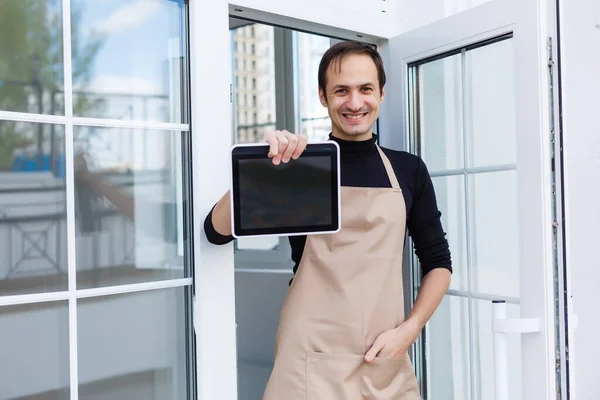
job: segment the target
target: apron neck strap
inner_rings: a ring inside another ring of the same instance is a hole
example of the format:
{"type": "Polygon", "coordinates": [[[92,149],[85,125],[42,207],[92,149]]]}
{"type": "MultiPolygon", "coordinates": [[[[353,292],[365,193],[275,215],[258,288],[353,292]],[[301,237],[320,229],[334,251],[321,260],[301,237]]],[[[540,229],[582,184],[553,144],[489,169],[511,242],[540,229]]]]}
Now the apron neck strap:
{"type": "Polygon", "coordinates": [[[382,160],[387,173],[389,179],[393,189],[400,189],[400,186],[397,179],[396,175],[390,162],[388,158],[379,146],[379,145],[375,144],[378,150],[382,160]]]}

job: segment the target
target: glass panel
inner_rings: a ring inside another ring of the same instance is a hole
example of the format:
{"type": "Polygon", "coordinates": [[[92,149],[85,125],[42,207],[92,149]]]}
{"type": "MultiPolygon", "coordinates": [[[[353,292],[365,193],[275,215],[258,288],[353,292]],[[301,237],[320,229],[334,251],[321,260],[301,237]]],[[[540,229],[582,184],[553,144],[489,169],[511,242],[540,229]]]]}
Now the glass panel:
{"type": "Polygon", "coordinates": [[[428,395],[428,399],[461,400],[471,400],[471,376],[470,353],[469,311],[468,299],[454,296],[445,296],[435,313],[429,322],[427,328],[427,341],[428,395]]]}
{"type": "Polygon", "coordinates": [[[467,97],[467,118],[469,166],[481,166],[499,164],[508,164],[516,162],[515,103],[515,83],[513,63],[513,40],[505,40],[500,42],[468,51],[465,58],[467,97]]]}
{"type": "MultiPolygon", "coordinates": [[[[279,263],[279,268],[286,268],[290,270],[288,273],[258,273],[235,271],[235,289],[237,336],[238,400],[256,400],[261,399],[274,364],[274,347],[276,340],[281,308],[288,290],[292,274],[290,263],[279,263]]],[[[280,396],[284,400],[287,396],[280,396]]],[[[236,268],[238,263],[236,259],[236,268]]]]}
{"type": "Polygon", "coordinates": [[[267,237],[254,237],[240,238],[236,240],[236,250],[273,250],[279,245],[280,241],[280,237],[274,236],[269,236],[267,237]]]}
{"type": "Polygon", "coordinates": [[[519,297],[519,268],[518,245],[519,241],[517,199],[517,175],[515,171],[498,172],[477,174],[470,176],[471,193],[470,198],[470,212],[472,217],[471,234],[473,258],[473,267],[471,271],[473,275],[473,291],[501,296],[519,297]]]}
{"type": "Polygon", "coordinates": [[[63,87],[64,81],[63,64],[62,17],[62,0],[3,0],[1,4],[0,21],[0,78],[0,110],[46,114],[64,114],[64,104],[63,87]]]}
{"type": "Polygon", "coordinates": [[[186,2],[163,0],[133,2],[124,0],[112,1],[72,0],[72,54],[73,60],[74,116],[181,123],[187,123],[187,96],[185,92],[187,71],[186,2]]]}
{"type": "MultiPolygon", "coordinates": [[[[474,372],[478,390],[478,398],[483,399],[494,399],[494,364],[493,341],[492,318],[492,301],[473,300],[474,314],[477,320],[476,327],[477,336],[475,346],[476,351],[474,372]]],[[[508,334],[508,378],[509,398],[512,400],[520,400],[522,397],[521,386],[521,342],[520,335],[514,334],[508,334]]],[[[516,304],[507,304],[507,318],[520,318],[520,307],[516,304]]]]}
{"type": "Polygon", "coordinates": [[[189,345],[191,341],[189,328],[189,288],[180,287],[166,290],[155,290],[130,294],[81,299],[78,308],[78,330],[79,398],[96,400],[129,399],[191,399],[189,378],[194,375],[189,366],[194,354],[189,345]]]}
{"type": "Polygon", "coordinates": [[[0,295],[19,294],[67,290],[67,253],[65,169],[64,152],[64,127],[60,125],[41,124],[5,121],[0,121],[0,244],[0,295]]]}
{"type": "Polygon", "coordinates": [[[310,141],[318,141],[327,140],[331,129],[331,121],[329,117],[327,108],[320,104],[318,86],[318,69],[322,56],[330,47],[330,38],[304,33],[297,33],[297,67],[298,73],[299,95],[300,128],[300,132],[308,136],[310,141]]]}
{"type": "MultiPolygon", "coordinates": [[[[232,30],[233,52],[232,51],[235,94],[234,111],[234,143],[252,143],[261,142],[266,132],[275,129],[276,113],[274,27],[258,24],[248,24],[232,30]]],[[[240,250],[274,250],[279,244],[281,239],[277,237],[272,238],[246,238],[236,239],[236,248],[240,250]]]]}
{"type": "Polygon", "coordinates": [[[0,352],[1,356],[0,369],[0,398],[18,400],[70,400],[68,305],[66,301],[48,303],[0,307],[0,352]]]}
{"type": "Polygon", "coordinates": [[[267,131],[275,129],[276,116],[274,50],[274,27],[258,24],[252,24],[233,30],[233,69],[235,94],[234,111],[234,143],[248,143],[261,142],[264,135],[267,131]]]}
{"type": "MultiPolygon", "coordinates": [[[[280,311],[291,277],[290,247],[287,237],[244,238],[236,240],[235,265],[235,283],[237,342],[238,394],[239,400],[253,400],[261,398],[273,365],[273,352],[280,311]],[[271,270],[280,270],[273,273],[265,272],[271,270]],[[289,273],[279,273],[283,269],[289,273]]],[[[232,48],[233,76],[236,97],[233,105],[234,125],[234,141],[239,143],[260,142],[266,132],[276,127],[276,102],[275,59],[283,54],[275,54],[274,27],[257,24],[249,24],[232,30],[232,48]]],[[[295,100],[281,98],[279,104],[285,102],[289,105],[295,100]]],[[[277,90],[278,94],[283,93],[280,86],[277,90]]]]}
{"type": "Polygon", "coordinates": [[[462,168],[464,164],[463,150],[464,146],[462,119],[462,89],[461,56],[459,54],[424,64],[418,67],[419,101],[419,127],[421,151],[421,155],[431,171],[438,171],[462,168]]]}
{"type": "Polygon", "coordinates": [[[432,181],[435,189],[438,207],[442,214],[442,224],[447,235],[451,253],[453,267],[453,271],[450,289],[463,290],[468,290],[467,249],[467,243],[465,211],[465,193],[464,176],[433,177],[432,181]]]}
{"type": "Polygon", "coordinates": [[[75,148],[77,153],[76,178],[77,279],[78,288],[85,288],[187,277],[191,274],[184,269],[184,244],[191,219],[183,217],[187,207],[184,194],[189,187],[183,177],[188,175],[188,166],[183,147],[188,141],[189,134],[185,132],[175,132],[105,128],[75,127],[75,148]]]}

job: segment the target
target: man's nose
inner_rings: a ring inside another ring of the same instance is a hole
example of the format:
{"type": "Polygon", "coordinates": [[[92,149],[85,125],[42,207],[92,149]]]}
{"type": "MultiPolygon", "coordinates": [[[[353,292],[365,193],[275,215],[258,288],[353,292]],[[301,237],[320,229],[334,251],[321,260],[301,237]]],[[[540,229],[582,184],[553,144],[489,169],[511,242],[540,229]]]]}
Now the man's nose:
{"type": "Polygon", "coordinates": [[[352,91],[349,98],[347,102],[347,107],[352,111],[358,111],[362,108],[363,102],[359,93],[355,91],[352,91]]]}

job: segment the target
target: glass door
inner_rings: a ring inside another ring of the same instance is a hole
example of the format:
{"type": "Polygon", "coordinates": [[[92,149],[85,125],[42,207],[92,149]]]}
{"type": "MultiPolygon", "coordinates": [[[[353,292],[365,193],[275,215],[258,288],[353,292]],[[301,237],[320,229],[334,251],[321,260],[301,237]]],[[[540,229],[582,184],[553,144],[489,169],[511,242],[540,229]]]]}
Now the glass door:
{"type": "Polygon", "coordinates": [[[191,213],[191,144],[189,86],[188,3],[164,0],[137,3],[78,0],[21,1],[7,0],[0,7],[0,172],[0,350],[0,399],[194,399],[196,395],[196,355],[192,313],[194,257],[191,213]]]}
{"type": "MultiPolygon", "coordinates": [[[[451,248],[455,270],[450,290],[427,330],[424,350],[428,361],[426,372],[430,398],[438,398],[442,391],[454,393],[455,398],[493,398],[493,371],[485,366],[493,364],[491,320],[492,316],[492,300],[506,300],[511,316],[519,317],[519,299],[517,181],[513,52],[513,35],[504,35],[482,43],[458,49],[454,52],[412,64],[409,71],[411,86],[414,97],[410,104],[412,120],[413,151],[419,154],[429,167],[451,248]]],[[[520,398],[520,341],[510,339],[510,392],[513,399],[520,398]]]]}
{"type": "MultiPolygon", "coordinates": [[[[318,95],[317,73],[319,60],[332,43],[330,38],[236,18],[230,17],[232,84],[233,143],[249,143],[262,141],[264,134],[275,129],[286,129],[292,132],[307,134],[310,141],[325,140],[332,128],[326,108],[321,105],[318,95]]],[[[294,264],[288,237],[270,237],[242,238],[234,240],[235,305],[237,350],[238,400],[253,400],[261,398],[273,367],[274,348],[281,307],[293,276],[292,268],[294,264]]]]}
{"type": "MultiPolygon", "coordinates": [[[[551,140],[546,43],[547,27],[541,25],[542,11],[534,1],[518,6],[512,1],[494,1],[390,40],[390,52],[394,70],[403,72],[393,77],[388,91],[401,90],[406,111],[405,122],[400,122],[410,150],[423,158],[431,174],[452,253],[454,270],[451,287],[417,345],[419,376],[425,397],[429,399],[494,399],[495,371],[492,314],[492,301],[506,301],[508,318],[516,319],[516,331],[521,318],[536,318],[540,324],[540,333],[508,333],[508,392],[511,399],[548,399],[556,388],[555,353],[554,275],[556,266],[553,257],[551,140]]],[[[418,292],[420,279],[417,262],[413,260],[415,297],[418,292]]]]}

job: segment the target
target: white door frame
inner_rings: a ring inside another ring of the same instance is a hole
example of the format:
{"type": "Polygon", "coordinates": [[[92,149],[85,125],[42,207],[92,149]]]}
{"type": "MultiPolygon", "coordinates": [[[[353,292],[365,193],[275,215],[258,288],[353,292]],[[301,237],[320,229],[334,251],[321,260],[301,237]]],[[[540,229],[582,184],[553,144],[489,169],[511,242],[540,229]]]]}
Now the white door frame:
{"type": "Polygon", "coordinates": [[[193,192],[194,278],[195,282],[194,323],[196,338],[196,359],[197,399],[237,399],[237,352],[235,311],[234,257],[233,243],[216,247],[207,241],[203,229],[204,219],[217,200],[229,189],[230,175],[229,155],[232,144],[232,109],[230,101],[230,90],[231,80],[229,16],[241,11],[244,17],[259,22],[341,38],[356,38],[373,44],[382,37],[368,32],[356,32],[346,28],[363,20],[358,14],[354,21],[341,19],[335,15],[328,16],[332,25],[296,19],[273,13],[269,8],[276,4],[285,4],[259,0],[243,2],[254,7],[232,5],[226,0],[189,0],[190,61],[192,162],[193,192]]]}
{"type": "Polygon", "coordinates": [[[553,260],[552,192],[549,90],[546,39],[554,35],[555,29],[548,15],[548,6],[544,0],[494,0],[482,5],[390,39],[383,51],[386,58],[388,77],[386,100],[382,107],[381,132],[397,132],[396,136],[382,134],[382,145],[398,149],[408,149],[409,137],[408,120],[408,64],[461,47],[510,33],[514,34],[515,60],[517,160],[518,213],[520,238],[519,244],[521,309],[521,318],[540,318],[541,332],[522,335],[523,399],[549,399],[554,397],[557,384],[555,366],[556,341],[555,334],[555,266],[553,260]]]}
{"type": "Polygon", "coordinates": [[[234,296],[233,245],[214,246],[207,241],[203,229],[204,219],[214,204],[228,189],[229,175],[228,156],[231,145],[230,64],[230,49],[228,23],[228,4],[224,1],[211,1],[189,0],[191,115],[193,197],[194,276],[195,282],[194,325],[196,336],[196,359],[197,399],[237,399],[235,303],[234,296]]]}

